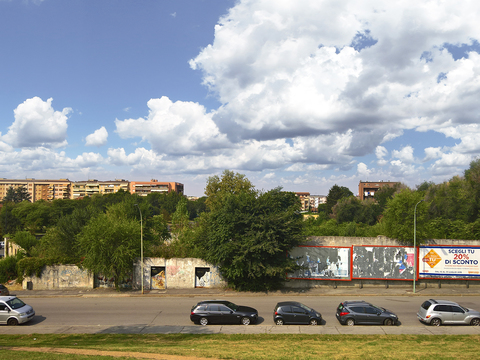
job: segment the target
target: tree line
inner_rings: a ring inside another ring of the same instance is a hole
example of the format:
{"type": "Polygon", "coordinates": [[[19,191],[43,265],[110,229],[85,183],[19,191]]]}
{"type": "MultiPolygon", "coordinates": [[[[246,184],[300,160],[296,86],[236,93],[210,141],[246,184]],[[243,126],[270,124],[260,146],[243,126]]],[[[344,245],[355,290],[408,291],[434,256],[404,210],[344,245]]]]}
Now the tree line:
{"type": "Polygon", "coordinates": [[[360,200],[356,197],[346,188],[335,185],[331,188],[326,203],[319,206],[317,219],[310,218],[306,221],[305,232],[306,236],[341,236],[374,237],[381,235],[396,239],[407,244],[412,244],[414,235],[414,221],[416,217],[416,230],[417,242],[422,243],[429,239],[451,239],[474,240],[480,239],[480,159],[471,162],[470,166],[462,176],[457,175],[440,184],[425,181],[412,189],[401,183],[390,187],[386,186],[376,191],[373,199],[360,200]]]}
{"type": "Polygon", "coordinates": [[[472,162],[462,176],[455,176],[441,184],[425,182],[411,189],[403,184],[382,188],[376,192],[374,198],[361,201],[347,188],[335,185],[330,189],[326,203],[318,207],[317,218],[304,219],[299,198],[279,188],[261,192],[243,175],[225,169],[221,176],[208,177],[204,197],[196,201],[190,201],[176,193],[160,194],[156,193],[143,197],[123,191],[113,194],[92,196],[79,200],[55,200],[51,202],[4,201],[0,216],[0,230],[25,250],[15,257],[0,260],[0,282],[40,272],[45,265],[64,263],[74,263],[91,271],[114,277],[117,283],[131,273],[134,259],[140,257],[140,219],[142,219],[145,257],[196,257],[218,266],[221,273],[231,287],[238,290],[268,290],[280,288],[286,278],[286,274],[297,269],[297,265],[286,255],[288,251],[299,245],[310,236],[351,236],[372,237],[383,235],[409,244],[413,243],[414,215],[416,219],[417,243],[430,239],[478,239],[480,234],[480,159],[472,162]]]}

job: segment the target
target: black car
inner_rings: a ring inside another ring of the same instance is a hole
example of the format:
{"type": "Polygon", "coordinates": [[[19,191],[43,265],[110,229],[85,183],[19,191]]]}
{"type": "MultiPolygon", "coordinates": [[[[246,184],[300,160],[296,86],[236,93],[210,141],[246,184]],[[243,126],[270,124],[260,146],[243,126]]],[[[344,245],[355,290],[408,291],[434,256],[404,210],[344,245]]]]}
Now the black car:
{"type": "Polygon", "coordinates": [[[393,325],[398,324],[398,317],[392,312],[381,307],[376,306],[364,301],[345,301],[340,303],[336,312],[336,319],[343,325],[347,325],[352,326],[356,324],[370,324],[393,325]]]}
{"type": "Polygon", "coordinates": [[[303,324],[318,325],[322,320],[321,314],[313,309],[301,303],[292,301],[278,302],[274,309],[273,320],[276,325],[291,324],[303,324]]]}
{"type": "Polygon", "coordinates": [[[6,287],[2,284],[0,284],[0,296],[7,296],[9,295],[9,291],[7,287],[6,287]]]}
{"type": "Polygon", "coordinates": [[[206,300],[198,303],[192,307],[190,317],[191,321],[204,326],[208,324],[237,324],[248,325],[252,323],[256,323],[258,319],[258,311],[255,309],[250,307],[237,305],[229,301],[223,300],[206,300]]]}

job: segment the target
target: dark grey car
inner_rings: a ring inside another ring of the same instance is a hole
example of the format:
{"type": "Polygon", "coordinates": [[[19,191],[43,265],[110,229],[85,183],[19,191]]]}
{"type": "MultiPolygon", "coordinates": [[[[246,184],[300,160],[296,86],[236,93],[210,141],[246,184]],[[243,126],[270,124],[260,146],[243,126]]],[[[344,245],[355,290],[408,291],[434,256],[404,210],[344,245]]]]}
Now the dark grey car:
{"type": "Polygon", "coordinates": [[[363,324],[392,325],[396,325],[398,322],[398,318],[396,314],[384,308],[376,306],[364,301],[345,301],[340,303],[337,309],[336,316],[337,320],[343,325],[347,325],[352,326],[358,324],[363,324]]]}
{"type": "Polygon", "coordinates": [[[313,309],[301,303],[292,301],[287,301],[285,302],[280,302],[275,306],[273,315],[273,319],[276,325],[293,324],[304,324],[317,325],[321,323],[322,317],[320,313],[313,309]]]}
{"type": "Polygon", "coordinates": [[[417,317],[421,322],[435,326],[439,326],[443,324],[462,324],[467,325],[480,326],[480,312],[475,310],[466,308],[454,302],[445,300],[438,300],[430,299],[422,303],[418,312],[417,317]]]}

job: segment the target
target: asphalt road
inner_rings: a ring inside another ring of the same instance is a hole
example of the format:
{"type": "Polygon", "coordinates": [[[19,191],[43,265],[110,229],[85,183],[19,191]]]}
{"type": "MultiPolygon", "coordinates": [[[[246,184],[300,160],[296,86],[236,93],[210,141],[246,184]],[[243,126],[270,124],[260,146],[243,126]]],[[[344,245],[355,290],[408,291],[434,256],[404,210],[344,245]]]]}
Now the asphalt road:
{"type": "MultiPolygon", "coordinates": [[[[211,325],[204,327],[192,323],[189,318],[190,310],[193,305],[207,297],[170,297],[34,297],[23,300],[34,308],[36,315],[31,322],[15,327],[0,325],[0,334],[65,333],[297,333],[322,334],[480,334],[480,327],[464,326],[449,326],[433,327],[424,325],[417,320],[416,315],[420,304],[427,298],[399,296],[368,296],[351,298],[365,300],[395,312],[399,317],[400,325],[391,327],[381,326],[358,326],[350,327],[340,325],[335,317],[335,309],[341,301],[351,299],[335,296],[297,296],[293,299],[287,296],[239,297],[229,297],[228,300],[238,304],[252,306],[258,310],[260,318],[257,324],[248,326],[234,325],[211,325]],[[314,308],[321,313],[324,320],[320,326],[276,326],[273,322],[273,309],[276,303],[284,300],[295,300],[314,308]]],[[[467,308],[480,309],[480,296],[457,297],[449,295],[448,300],[456,301],[467,308]]]]}

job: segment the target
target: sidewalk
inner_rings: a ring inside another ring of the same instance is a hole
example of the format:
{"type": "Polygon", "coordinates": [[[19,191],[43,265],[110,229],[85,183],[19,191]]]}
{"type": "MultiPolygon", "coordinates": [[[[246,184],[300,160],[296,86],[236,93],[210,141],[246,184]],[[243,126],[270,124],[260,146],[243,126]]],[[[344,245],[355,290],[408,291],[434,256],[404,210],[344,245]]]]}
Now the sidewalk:
{"type": "Polygon", "coordinates": [[[414,294],[412,287],[391,287],[387,288],[378,286],[376,287],[339,287],[335,288],[331,287],[327,287],[306,289],[287,289],[269,292],[240,292],[229,290],[214,288],[169,289],[161,290],[144,290],[143,295],[141,290],[124,290],[118,291],[108,288],[82,289],[37,290],[11,289],[10,294],[15,295],[21,298],[34,297],[119,297],[194,297],[196,296],[214,298],[256,296],[346,296],[354,297],[361,296],[408,296],[431,297],[464,296],[480,296],[480,290],[477,286],[468,288],[464,287],[420,288],[417,287],[414,294]]]}

